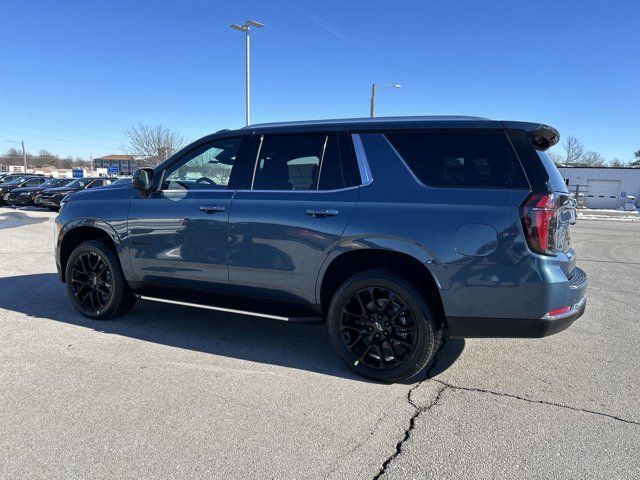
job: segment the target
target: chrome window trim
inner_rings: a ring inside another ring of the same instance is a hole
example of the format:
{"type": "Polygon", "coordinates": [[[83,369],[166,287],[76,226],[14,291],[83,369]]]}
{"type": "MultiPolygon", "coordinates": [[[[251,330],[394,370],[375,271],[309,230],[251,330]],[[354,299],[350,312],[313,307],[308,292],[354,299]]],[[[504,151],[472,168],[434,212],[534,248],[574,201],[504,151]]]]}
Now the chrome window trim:
{"type": "Polygon", "coordinates": [[[258,163],[263,143],[264,137],[264,135],[261,135],[260,140],[259,146],[257,150],[256,157],[254,162],[254,166],[251,184],[251,188],[249,189],[253,190],[257,168],[258,163]]]}
{"type": "Polygon", "coordinates": [[[271,193],[292,193],[296,194],[305,193],[319,194],[324,193],[341,192],[360,188],[361,185],[356,185],[354,186],[345,187],[340,189],[324,190],[268,190],[246,189],[238,189],[234,191],[238,192],[242,192],[271,193]]]}
{"type": "Polygon", "coordinates": [[[159,190],[158,193],[162,193],[166,192],[171,193],[176,193],[180,192],[184,193],[191,192],[203,192],[207,193],[216,192],[233,192],[237,190],[225,188],[221,188],[219,189],[171,189],[159,190]]]}
{"type": "Polygon", "coordinates": [[[361,186],[365,186],[371,184],[373,181],[372,175],[369,167],[362,141],[359,134],[351,134],[352,141],[354,146],[358,167],[360,172],[361,180],[361,186]]]}
{"type": "MultiPolygon", "coordinates": [[[[319,190],[319,186],[321,177],[323,164],[326,151],[327,144],[329,139],[329,134],[327,134],[326,136],[325,134],[325,139],[323,145],[321,157],[319,161],[318,174],[316,182],[316,190],[319,190]]],[[[337,137],[335,137],[336,141],[337,143],[337,137]]]]}

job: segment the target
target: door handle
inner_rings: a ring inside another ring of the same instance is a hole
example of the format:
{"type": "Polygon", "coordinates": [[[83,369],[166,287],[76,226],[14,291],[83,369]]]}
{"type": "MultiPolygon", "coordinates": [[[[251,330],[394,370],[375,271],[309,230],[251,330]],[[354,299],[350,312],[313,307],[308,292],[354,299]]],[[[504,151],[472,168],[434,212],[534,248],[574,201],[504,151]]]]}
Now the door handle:
{"type": "Polygon", "coordinates": [[[334,209],[322,209],[316,210],[310,209],[306,211],[306,215],[312,216],[316,218],[321,218],[335,216],[339,215],[339,211],[334,209]]]}
{"type": "Polygon", "coordinates": [[[199,211],[209,214],[223,212],[227,209],[226,208],[225,206],[221,206],[218,205],[214,206],[201,206],[199,211]]]}

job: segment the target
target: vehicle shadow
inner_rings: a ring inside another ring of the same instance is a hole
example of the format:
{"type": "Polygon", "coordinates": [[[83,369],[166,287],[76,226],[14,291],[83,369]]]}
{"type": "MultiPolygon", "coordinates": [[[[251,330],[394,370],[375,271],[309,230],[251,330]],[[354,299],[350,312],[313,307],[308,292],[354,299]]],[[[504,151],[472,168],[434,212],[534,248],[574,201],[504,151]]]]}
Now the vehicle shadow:
{"type": "MultiPolygon", "coordinates": [[[[369,382],[346,367],[334,352],[324,325],[294,324],[272,320],[141,301],[126,316],[110,321],[93,321],[77,313],[68,300],[65,288],[54,273],[0,277],[0,308],[22,313],[35,318],[58,321],[103,332],[176,347],[223,356],[305,370],[360,381],[369,382]]],[[[445,343],[431,372],[431,376],[447,369],[459,357],[464,347],[464,341],[451,339],[445,343]]]]}
{"type": "Polygon", "coordinates": [[[34,217],[20,211],[10,210],[3,210],[0,211],[0,229],[4,229],[13,228],[30,224],[34,224],[46,222],[50,218],[46,217],[34,217]]]}

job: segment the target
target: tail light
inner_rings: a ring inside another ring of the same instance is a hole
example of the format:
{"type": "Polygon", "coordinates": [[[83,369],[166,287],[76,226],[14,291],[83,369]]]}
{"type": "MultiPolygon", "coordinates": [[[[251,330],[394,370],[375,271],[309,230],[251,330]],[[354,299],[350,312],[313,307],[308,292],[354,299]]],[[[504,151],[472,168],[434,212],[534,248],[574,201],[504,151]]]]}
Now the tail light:
{"type": "Polygon", "coordinates": [[[558,249],[557,242],[557,219],[558,209],[553,194],[545,193],[533,193],[524,203],[522,207],[523,219],[523,225],[529,246],[533,252],[549,255],[555,255],[558,249]]]}

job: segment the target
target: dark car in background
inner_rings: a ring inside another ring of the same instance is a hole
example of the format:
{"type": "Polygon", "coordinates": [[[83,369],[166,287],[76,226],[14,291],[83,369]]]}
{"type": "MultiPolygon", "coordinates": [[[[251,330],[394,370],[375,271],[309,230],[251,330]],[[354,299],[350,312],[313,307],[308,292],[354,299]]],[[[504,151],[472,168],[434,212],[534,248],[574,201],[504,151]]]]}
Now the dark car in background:
{"type": "Polygon", "coordinates": [[[587,275],[577,266],[568,231],[577,214],[564,180],[545,151],[560,140],[556,129],[537,123],[492,120],[475,117],[403,117],[266,124],[219,132],[194,142],[155,168],[136,171],[132,188],[106,188],[76,193],[66,200],[56,219],[56,264],[73,306],[86,317],[106,321],[130,310],[138,299],[249,315],[284,321],[324,321],[336,353],[356,372],[381,381],[400,381],[412,378],[433,359],[445,330],[451,337],[540,337],[557,333],[570,325],[585,312],[587,275]]]}
{"type": "Polygon", "coordinates": [[[30,187],[34,187],[43,184],[47,179],[43,176],[22,175],[22,176],[14,178],[11,182],[0,184],[0,205],[8,204],[9,200],[10,192],[17,188],[30,187]]]}
{"type": "Polygon", "coordinates": [[[10,192],[8,199],[8,203],[15,206],[29,206],[37,204],[42,193],[47,189],[65,186],[72,182],[75,179],[67,178],[52,178],[47,180],[43,183],[37,186],[16,188],[10,192]]]}
{"type": "Polygon", "coordinates": [[[5,172],[1,174],[0,175],[0,185],[5,183],[9,183],[13,181],[18,178],[29,176],[30,177],[38,177],[36,176],[42,177],[45,175],[41,174],[18,173],[9,173],[5,172]]]}
{"type": "Polygon", "coordinates": [[[51,188],[44,190],[41,194],[38,203],[35,205],[46,207],[52,210],[56,210],[60,208],[60,203],[67,195],[87,189],[105,186],[111,184],[111,179],[102,177],[84,177],[75,179],[66,185],[61,187],[51,188]]]}
{"type": "Polygon", "coordinates": [[[132,177],[119,177],[114,179],[113,179],[110,185],[108,185],[109,188],[120,187],[131,187],[132,185],[132,177]]]}

